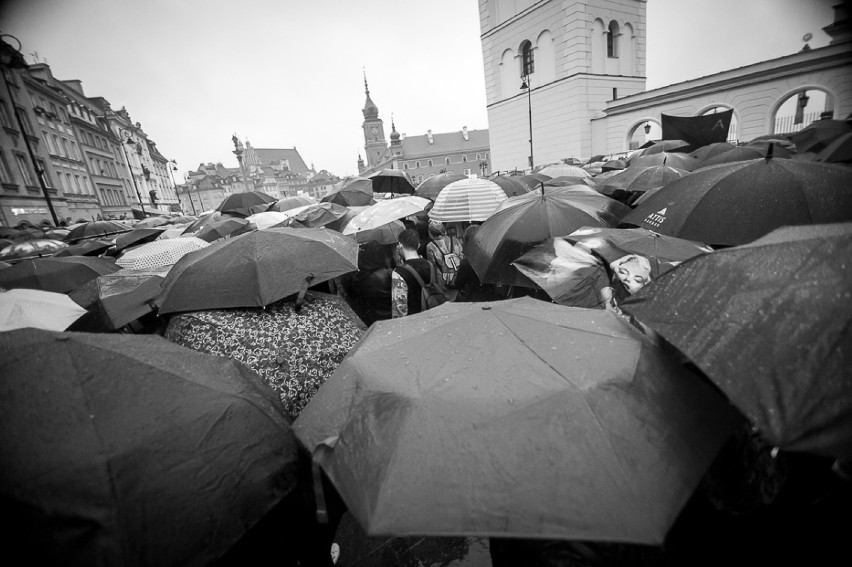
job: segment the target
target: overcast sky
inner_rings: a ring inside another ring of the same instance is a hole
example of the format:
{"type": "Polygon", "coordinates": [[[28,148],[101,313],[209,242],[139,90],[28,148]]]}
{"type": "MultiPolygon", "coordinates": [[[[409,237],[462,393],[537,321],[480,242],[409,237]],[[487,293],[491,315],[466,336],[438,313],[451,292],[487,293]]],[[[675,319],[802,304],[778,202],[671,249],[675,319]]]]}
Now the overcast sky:
{"type": "MultiPolygon", "coordinates": [[[[488,127],[477,0],[127,0],[7,0],[0,3],[0,31],[17,36],[29,62],[46,61],[58,79],[82,79],[86,95],[107,97],[115,109],[125,106],[166,157],[179,161],[179,183],[184,171],[210,161],[236,167],[231,136],[234,132],[257,147],[296,147],[307,163],[342,176],[356,174],[358,152],[363,152],[362,119],[364,96],[362,69],[366,68],[371,94],[389,133],[392,112],[399,131],[412,135],[488,127]]],[[[830,38],[820,29],[833,21],[833,0],[648,0],[647,85],[650,89],[799,51],[804,33],[813,33],[812,48],[826,46],[830,38]]]]}

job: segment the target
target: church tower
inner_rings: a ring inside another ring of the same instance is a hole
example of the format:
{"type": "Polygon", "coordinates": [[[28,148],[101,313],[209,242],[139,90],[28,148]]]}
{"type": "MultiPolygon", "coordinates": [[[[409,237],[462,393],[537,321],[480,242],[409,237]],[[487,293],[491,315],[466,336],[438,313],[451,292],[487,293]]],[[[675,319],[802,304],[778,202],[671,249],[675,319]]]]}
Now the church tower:
{"type": "Polygon", "coordinates": [[[366,158],[368,167],[373,167],[380,163],[387,150],[387,143],[385,137],[383,126],[383,121],[378,117],[379,112],[375,103],[371,100],[366,75],[364,75],[364,79],[366,98],[365,105],[363,109],[364,121],[362,125],[364,133],[366,158]]]}
{"type": "Polygon", "coordinates": [[[479,0],[480,24],[491,147],[491,164],[494,170],[527,169],[531,153],[536,166],[556,162],[568,157],[587,158],[594,154],[593,139],[604,139],[609,133],[592,129],[603,128],[603,123],[596,124],[595,119],[602,117],[608,101],[645,91],[646,0],[479,0]]]}

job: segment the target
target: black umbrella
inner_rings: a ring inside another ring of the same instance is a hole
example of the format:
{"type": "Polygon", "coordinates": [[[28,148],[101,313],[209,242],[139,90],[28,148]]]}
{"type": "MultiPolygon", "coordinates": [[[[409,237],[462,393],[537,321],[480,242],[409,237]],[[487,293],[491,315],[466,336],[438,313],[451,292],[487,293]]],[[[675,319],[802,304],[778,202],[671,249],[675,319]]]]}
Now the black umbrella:
{"type": "Polygon", "coordinates": [[[358,177],[351,177],[343,180],[336,186],[334,191],[322,198],[320,202],[330,202],[344,206],[367,206],[375,203],[373,196],[373,182],[369,179],[358,177]]]}
{"type": "Polygon", "coordinates": [[[626,169],[627,165],[626,161],[621,159],[617,159],[604,162],[601,166],[602,172],[605,172],[626,169]]]}
{"type": "MultiPolygon", "coordinates": [[[[238,362],[192,351],[151,335],[62,333],[25,329],[0,334],[0,390],[0,453],[3,459],[0,499],[5,551],[12,557],[25,557],[34,564],[161,566],[208,565],[221,557],[276,505],[289,502],[297,514],[296,481],[301,466],[298,446],[279,401],[254,372],[238,362]]],[[[283,549],[301,544],[296,535],[285,531],[278,534],[283,549]]]]}
{"type": "Polygon", "coordinates": [[[64,238],[64,242],[74,243],[80,240],[92,238],[96,238],[120,234],[131,230],[128,226],[114,221],[92,221],[76,227],[64,238]]]}
{"type": "Polygon", "coordinates": [[[238,218],[230,215],[224,215],[218,211],[214,211],[200,216],[197,220],[193,222],[184,230],[183,234],[192,234],[197,232],[202,228],[207,225],[223,218],[238,218]]]}
{"type": "Polygon", "coordinates": [[[230,236],[234,236],[252,230],[250,221],[242,218],[226,217],[222,217],[219,221],[214,221],[204,225],[201,229],[194,233],[193,236],[211,243],[217,240],[230,236]]]}
{"type": "Polygon", "coordinates": [[[372,183],[373,191],[375,193],[408,194],[413,194],[415,190],[410,178],[406,172],[402,170],[392,169],[382,169],[368,176],[372,183]]]}
{"type": "Polygon", "coordinates": [[[426,198],[435,201],[441,190],[449,184],[466,178],[468,176],[454,173],[443,173],[426,179],[417,186],[414,192],[415,196],[426,198]]]}
{"type": "Polygon", "coordinates": [[[632,166],[607,179],[604,184],[601,192],[607,195],[612,195],[618,191],[631,192],[644,192],[661,187],[690,173],[688,171],[664,165],[646,167],[638,166],[632,166]]]}
{"type": "Polygon", "coordinates": [[[690,150],[690,144],[683,140],[661,140],[659,141],[653,141],[643,149],[639,156],[643,156],[652,155],[664,152],[686,152],[690,150]]]}
{"type": "Polygon", "coordinates": [[[487,179],[498,185],[505,193],[509,197],[526,194],[531,191],[530,185],[522,180],[519,176],[499,175],[493,175],[487,179]]]}
{"type": "Polygon", "coordinates": [[[666,165],[680,169],[691,171],[699,167],[700,163],[698,159],[688,154],[668,152],[655,153],[657,154],[635,156],[629,159],[628,163],[630,167],[645,166],[666,165]]]}
{"type": "Polygon", "coordinates": [[[272,228],[253,232],[216,243],[181,258],[173,267],[163,285],[163,293],[157,301],[161,313],[224,308],[264,306],[345,273],[357,270],[358,247],[355,241],[336,232],[321,228],[315,229],[272,228]]]}
{"type": "Polygon", "coordinates": [[[112,241],[97,239],[81,240],[77,243],[62,249],[53,254],[54,257],[75,256],[98,256],[104,253],[113,245],[112,241]]]}
{"type": "Polygon", "coordinates": [[[773,445],[790,450],[814,452],[835,457],[852,457],[852,373],[852,302],[850,296],[852,270],[852,223],[781,228],[754,242],[690,259],[631,297],[620,306],[653,329],[688,356],[758,428],[773,445]]]}
{"type": "Polygon", "coordinates": [[[136,228],[130,232],[118,236],[115,240],[115,251],[119,252],[132,246],[154,241],[165,231],[165,228],[158,227],[146,228],[136,228]]]}
{"type": "Polygon", "coordinates": [[[510,264],[536,245],[552,237],[566,235],[584,226],[615,226],[618,220],[601,208],[592,204],[580,204],[573,202],[571,195],[559,190],[552,190],[548,192],[512,197],[519,200],[518,204],[495,213],[482,224],[464,253],[482,283],[499,283],[529,287],[535,287],[534,283],[510,264]]]}
{"type": "Polygon", "coordinates": [[[709,167],[668,184],[639,205],[624,218],[623,222],[647,228],[664,234],[714,245],[737,245],[752,241],[781,226],[841,222],[852,220],[852,170],[842,166],[795,160],[766,158],[709,167]]]}
{"type": "Polygon", "coordinates": [[[702,162],[707,159],[719,154],[729,151],[737,147],[736,145],[728,142],[715,142],[696,149],[689,154],[702,162]]]}
{"type": "Polygon", "coordinates": [[[66,293],[101,275],[112,273],[122,269],[116,265],[112,259],[78,256],[52,257],[24,260],[0,272],[0,288],[12,289],[17,288],[24,288],[61,293],[66,293]]]}
{"type": "Polygon", "coordinates": [[[341,231],[341,221],[345,218],[350,219],[353,217],[346,217],[352,210],[344,206],[329,202],[313,204],[284,222],[289,226],[297,226],[305,228],[313,228],[326,227],[333,230],[341,231]]]}
{"type": "Polygon", "coordinates": [[[170,268],[166,266],[152,269],[125,269],[93,279],[68,294],[71,299],[88,310],[89,314],[72,325],[69,330],[100,332],[116,330],[154,311],[153,302],[161,293],[161,285],[170,268]]]}
{"type": "Polygon", "coordinates": [[[819,152],[834,140],[846,133],[852,132],[852,121],[848,120],[820,120],[812,123],[798,132],[787,136],[794,142],[799,153],[810,152],[819,152]]]}
{"type": "MultiPolygon", "coordinates": [[[[762,158],[766,157],[770,150],[768,146],[756,145],[743,145],[707,158],[701,162],[701,167],[704,167],[726,163],[731,163],[762,158]]],[[[772,144],[771,157],[776,158],[789,158],[794,154],[790,150],[783,148],[785,147],[772,144]]]]}
{"type": "Polygon", "coordinates": [[[274,202],[276,199],[262,192],[256,191],[250,191],[242,193],[234,193],[225,198],[216,209],[217,211],[243,217],[247,217],[256,212],[252,208],[274,202]]]}

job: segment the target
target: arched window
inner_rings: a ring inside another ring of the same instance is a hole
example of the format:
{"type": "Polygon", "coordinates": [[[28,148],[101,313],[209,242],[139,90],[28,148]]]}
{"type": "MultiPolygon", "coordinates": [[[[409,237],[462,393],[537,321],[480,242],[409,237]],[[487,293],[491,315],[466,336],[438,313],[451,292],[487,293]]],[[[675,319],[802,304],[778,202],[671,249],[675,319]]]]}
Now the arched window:
{"type": "Polygon", "coordinates": [[[536,50],[536,57],[538,60],[538,79],[537,84],[541,85],[549,83],[555,79],[556,66],[555,59],[555,48],[552,34],[549,30],[545,30],[537,37],[536,50]]]}
{"type": "Polygon", "coordinates": [[[522,44],[521,49],[522,63],[521,76],[526,76],[531,75],[534,71],[534,58],[532,45],[530,41],[526,41],[522,44]]]}
{"type": "Polygon", "coordinates": [[[607,56],[611,58],[616,58],[619,56],[618,51],[618,38],[620,34],[619,24],[614,20],[609,23],[607,38],[607,56]]]}
{"type": "Polygon", "coordinates": [[[467,162],[467,156],[465,155],[462,156],[462,161],[463,163],[467,162]]]}
{"type": "Polygon", "coordinates": [[[450,159],[451,158],[447,157],[445,159],[445,164],[450,164],[450,159]]]}

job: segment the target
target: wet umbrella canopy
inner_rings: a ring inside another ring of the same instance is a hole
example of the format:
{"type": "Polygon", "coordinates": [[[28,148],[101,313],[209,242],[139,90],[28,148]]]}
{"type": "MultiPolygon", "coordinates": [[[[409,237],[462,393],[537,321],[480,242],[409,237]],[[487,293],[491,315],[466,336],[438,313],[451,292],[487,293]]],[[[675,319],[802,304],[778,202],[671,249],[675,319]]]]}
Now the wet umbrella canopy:
{"type": "Polygon", "coordinates": [[[0,288],[24,288],[61,293],[66,293],[101,275],[112,273],[120,269],[111,259],[75,256],[57,258],[53,257],[25,260],[0,272],[0,288]]]}
{"type": "Polygon", "coordinates": [[[224,554],[249,528],[295,489],[298,449],[279,401],[254,373],[240,363],[188,350],[153,335],[58,333],[27,329],[0,334],[0,435],[2,522],[7,528],[5,553],[40,566],[49,564],[153,566],[207,565],[224,554]]]}
{"type": "Polygon", "coordinates": [[[282,212],[309,205],[316,204],[317,202],[313,197],[307,196],[295,196],[281,199],[271,204],[267,210],[270,211],[282,212]]]}
{"type": "Polygon", "coordinates": [[[0,249],[0,260],[7,261],[29,258],[48,257],[61,250],[67,246],[64,242],[52,239],[33,239],[18,242],[0,249]]]}
{"type": "Polygon", "coordinates": [[[852,351],[849,347],[852,316],[852,223],[782,228],[753,243],[690,259],[624,302],[621,307],[662,335],[707,374],[772,444],[786,449],[813,452],[838,457],[852,457],[852,351]]]}
{"type": "Polygon", "coordinates": [[[729,432],[732,414],[722,396],[669,358],[643,336],[609,312],[568,308],[526,298],[495,303],[448,303],[418,315],[375,323],[293,424],[298,438],[307,446],[369,535],[482,535],[660,543],[729,432]]]}
{"type": "Polygon", "coordinates": [[[493,175],[488,180],[496,184],[503,190],[507,197],[511,197],[528,193],[531,189],[530,185],[524,182],[518,176],[498,175],[493,175]]]}
{"type": "Polygon", "coordinates": [[[396,169],[382,169],[368,176],[372,183],[373,193],[413,194],[415,189],[408,174],[404,171],[396,169]]]}
{"type": "MultiPolygon", "coordinates": [[[[510,265],[535,246],[549,238],[566,235],[584,226],[614,226],[619,221],[603,207],[575,202],[570,196],[559,194],[558,190],[552,190],[542,194],[531,193],[512,199],[519,199],[519,203],[493,215],[482,224],[465,252],[466,257],[482,282],[532,287],[536,285],[510,265]]],[[[600,195],[599,200],[607,199],[600,195]]]]}
{"type": "Polygon", "coordinates": [[[119,235],[115,240],[115,246],[116,252],[123,250],[132,246],[142,244],[156,240],[165,230],[164,228],[155,227],[147,228],[135,228],[130,232],[119,235]]]}
{"type": "Polygon", "coordinates": [[[443,173],[426,179],[417,186],[414,193],[415,196],[426,198],[434,201],[442,189],[447,185],[453,182],[468,178],[464,175],[455,173],[443,173]]]}
{"type": "Polygon", "coordinates": [[[11,290],[0,290],[0,331],[9,331],[17,329],[31,327],[40,329],[60,331],[65,329],[87,312],[81,307],[64,294],[30,289],[13,289],[11,290]]]}
{"type": "Polygon", "coordinates": [[[358,341],[364,329],[363,323],[346,303],[340,297],[314,292],[308,292],[301,310],[296,313],[294,301],[279,301],[264,309],[259,308],[198,311],[174,316],[170,321],[165,335],[167,339],[191,349],[234,359],[244,363],[258,373],[279,396],[289,416],[295,418],[358,341]]]}
{"type": "Polygon", "coordinates": [[[113,246],[112,241],[97,239],[88,239],[80,241],[76,244],[62,248],[53,254],[54,257],[75,256],[98,256],[104,253],[113,246]]]}
{"type": "Polygon", "coordinates": [[[623,222],[647,228],[664,234],[714,245],[737,245],[752,241],[782,226],[852,221],[852,169],[841,166],[785,159],[768,158],[713,166],[671,182],[649,197],[624,218],[623,222]]]}
{"type": "Polygon", "coordinates": [[[248,217],[256,211],[251,208],[263,205],[267,205],[277,200],[263,192],[255,191],[251,191],[243,193],[234,193],[225,198],[215,210],[228,214],[244,217],[248,217]]]}
{"type": "Polygon", "coordinates": [[[66,236],[64,240],[69,243],[74,243],[80,240],[91,238],[97,238],[116,235],[132,230],[128,226],[114,221],[93,221],[76,227],[66,236]]]}
{"type": "Polygon", "coordinates": [[[371,180],[365,178],[353,177],[345,179],[336,186],[334,191],[322,198],[320,202],[330,202],[344,206],[366,206],[374,203],[373,196],[373,184],[371,180]]]}
{"type": "Polygon", "coordinates": [[[273,228],[254,232],[219,242],[181,259],[172,269],[163,285],[163,294],[157,301],[161,313],[223,308],[264,306],[345,273],[357,270],[358,245],[355,241],[338,233],[322,228],[314,229],[273,228]]]}

